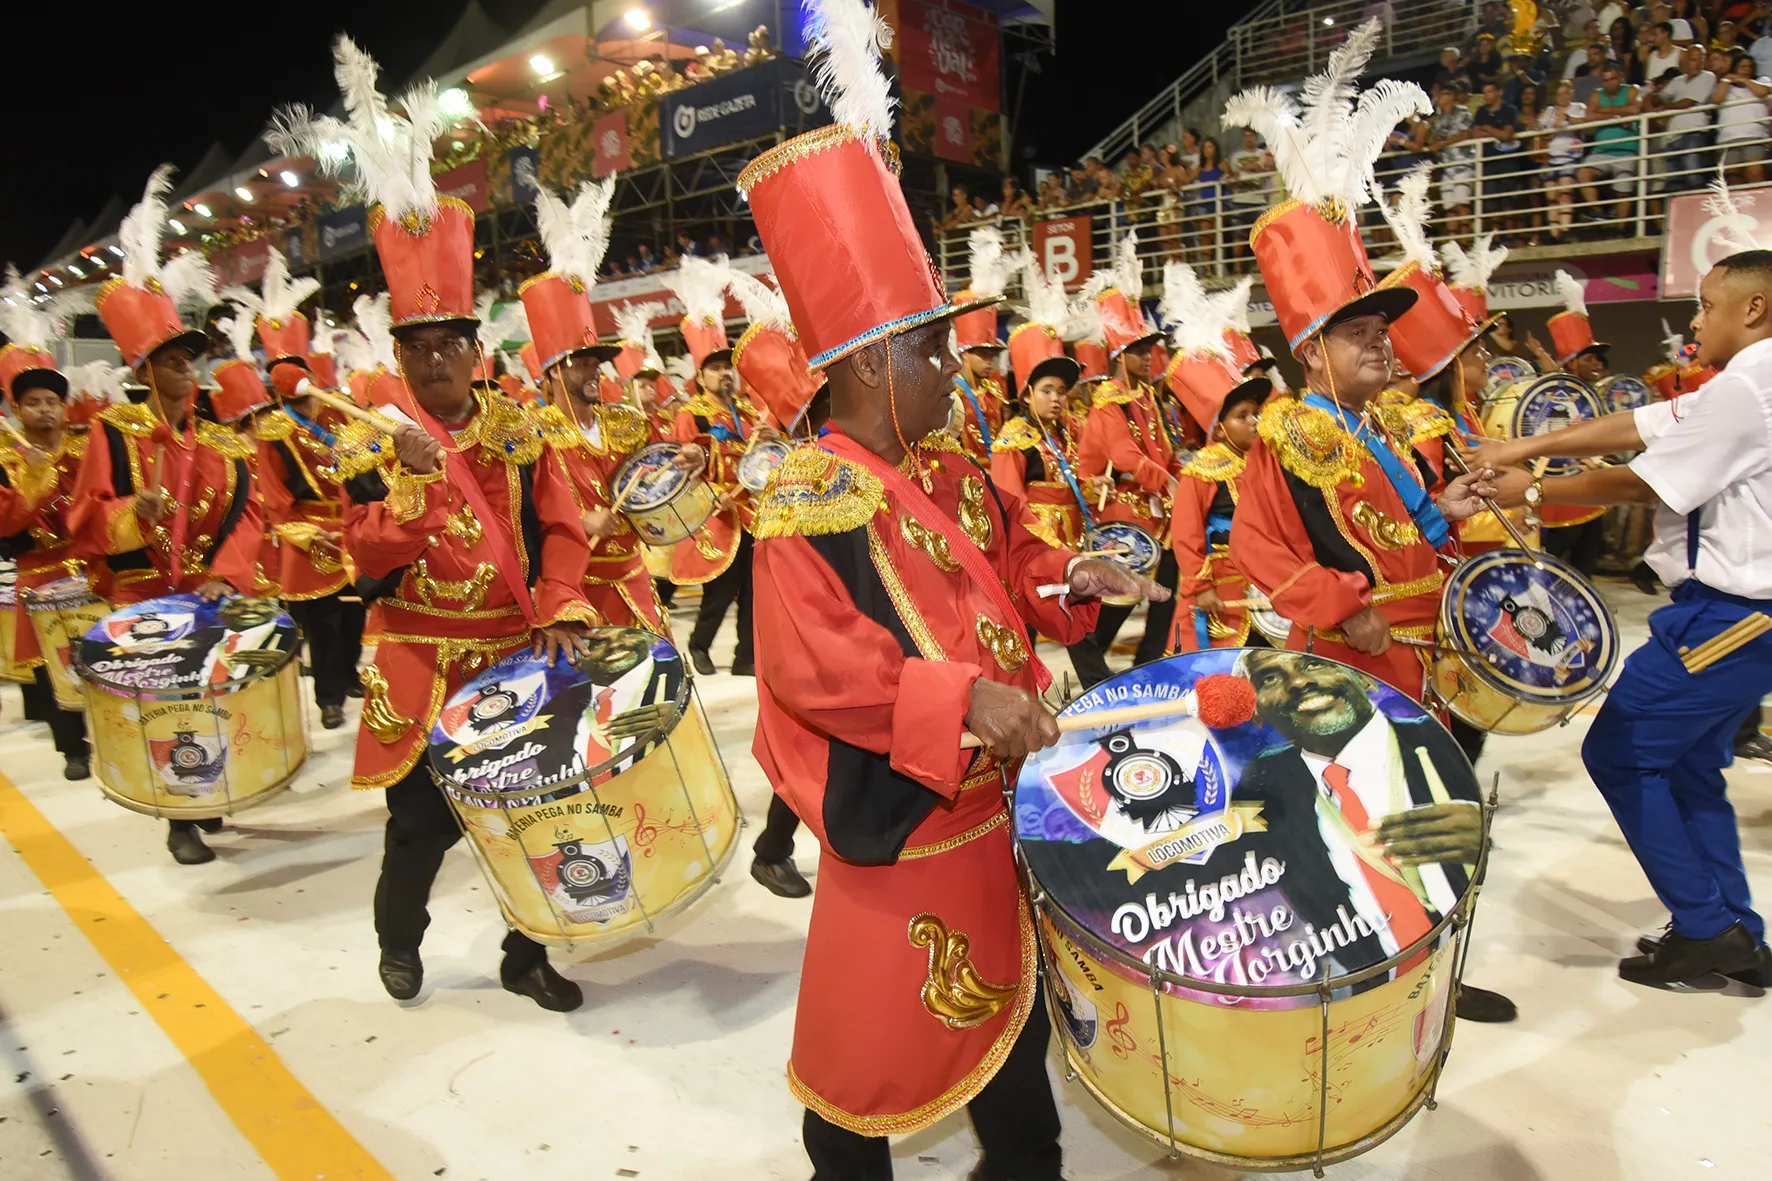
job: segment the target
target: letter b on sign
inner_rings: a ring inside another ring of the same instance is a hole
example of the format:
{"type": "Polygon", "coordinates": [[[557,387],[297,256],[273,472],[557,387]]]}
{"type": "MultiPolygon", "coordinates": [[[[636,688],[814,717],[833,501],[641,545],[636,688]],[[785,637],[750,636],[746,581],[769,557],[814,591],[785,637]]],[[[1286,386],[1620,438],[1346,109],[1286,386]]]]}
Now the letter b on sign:
{"type": "Polygon", "coordinates": [[[1092,219],[1088,217],[1071,217],[1038,222],[1033,226],[1031,237],[1034,252],[1049,279],[1061,283],[1066,290],[1076,290],[1093,273],[1091,241],[1092,219]]]}

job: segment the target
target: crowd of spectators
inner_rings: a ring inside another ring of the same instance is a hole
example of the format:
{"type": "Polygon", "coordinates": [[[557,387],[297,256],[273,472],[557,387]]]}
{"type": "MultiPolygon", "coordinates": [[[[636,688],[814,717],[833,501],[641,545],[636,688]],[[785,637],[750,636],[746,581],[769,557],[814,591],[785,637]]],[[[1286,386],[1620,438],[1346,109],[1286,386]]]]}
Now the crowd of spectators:
{"type": "Polygon", "coordinates": [[[599,273],[599,279],[612,280],[677,269],[682,257],[711,257],[723,254],[743,256],[761,253],[760,239],[753,233],[744,243],[734,245],[715,232],[698,239],[687,229],[679,229],[672,240],[655,250],[649,243],[641,242],[625,249],[619,246],[612,248],[599,273]]]}

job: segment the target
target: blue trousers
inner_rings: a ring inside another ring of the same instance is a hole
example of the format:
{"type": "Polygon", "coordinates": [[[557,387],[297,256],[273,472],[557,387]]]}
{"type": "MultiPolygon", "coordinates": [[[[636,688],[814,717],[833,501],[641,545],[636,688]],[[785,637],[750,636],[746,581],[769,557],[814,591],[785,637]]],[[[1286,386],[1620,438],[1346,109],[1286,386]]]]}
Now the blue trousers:
{"type": "Polygon", "coordinates": [[[1651,640],[1631,654],[1583,743],[1583,760],[1661,902],[1670,910],[1675,932],[1690,939],[1710,939],[1739,921],[1757,941],[1765,941],[1765,921],[1752,908],[1736,820],[1721,770],[1733,760],[1732,737],[1743,720],[1772,689],[1772,632],[1694,675],[1680,661],[1680,648],[1695,648],[1756,609],[1772,608],[1721,594],[1692,581],[1674,590],[1674,602],[1650,615],[1651,640]]]}

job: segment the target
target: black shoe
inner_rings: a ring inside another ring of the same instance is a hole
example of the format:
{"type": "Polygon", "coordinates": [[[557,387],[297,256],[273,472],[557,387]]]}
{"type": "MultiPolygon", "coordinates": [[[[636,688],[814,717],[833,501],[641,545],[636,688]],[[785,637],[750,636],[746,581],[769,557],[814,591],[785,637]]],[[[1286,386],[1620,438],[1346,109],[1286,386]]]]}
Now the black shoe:
{"type": "Polygon", "coordinates": [[[1617,971],[1621,978],[1633,983],[1661,986],[1695,982],[1706,976],[1718,974],[1732,977],[1764,966],[1763,947],[1758,945],[1740,923],[1734,923],[1718,936],[1702,940],[1688,939],[1671,930],[1659,940],[1654,952],[1621,960],[1617,971]]]}
{"type": "Polygon", "coordinates": [[[1772,763],[1772,739],[1761,733],[1757,729],[1736,741],[1733,749],[1735,758],[1764,763],[1772,763]]]}
{"type": "Polygon", "coordinates": [[[544,960],[528,970],[515,980],[505,980],[502,985],[507,991],[528,997],[543,1009],[558,1012],[571,1012],[583,1004],[583,994],[579,985],[561,975],[544,960]]]}
{"type": "Polygon", "coordinates": [[[423,981],[423,966],[419,951],[398,951],[382,950],[378,971],[382,984],[390,996],[397,1000],[405,1001],[414,998],[421,989],[423,981]]]}
{"type": "Polygon", "coordinates": [[[731,668],[732,675],[743,677],[755,677],[754,659],[735,660],[731,668]]]}
{"type": "Polygon", "coordinates": [[[320,707],[320,711],[323,728],[330,730],[342,727],[345,722],[345,715],[342,705],[326,705],[320,707]]]}
{"type": "Polygon", "coordinates": [[[199,820],[194,822],[201,831],[208,834],[216,834],[222,831],[224,823],[224,817],[212,817],[199,820]]]}
{"type": "Polygon", "coordinates": [[[1499,993],[1464,984],[1459,989],[1455,1007],[1455,1015],[1460,1019],[1481,1023],[1508,1023],[1517,1019],[1517,1008],[1513,1002],[1499,993]]]}
{"type": "Polygon", "coordinates": [[[65,780],[75,781],[88,779],[91,775],[89,762],[88,758],[69,756],[65,760],[64,775],[65,780]]]}
{"type": "Polygon", "coordinates": [[[716,671],[708,650],[691,647],[690,652],[693,668],[697,674],[708,676],[714,675],[716,671]]]}
{"type": "Polygon", "coordinates": [[[196,865],[213,861],[216,855],[202,840],[194,828],[175,826],[169,831],[167,846],[177,863],[184,865],[196,865]]]}
{"type": "Polygon", "coordinates": [[[1646,563],[1640,562],[1629,572],[1629,577],[1634,586],[1643,594],[1652,596],[1660,594],[1661,584],[1654,572],[1646,563]]]}
{"type": "Polygon", "coordinates": [[[778,896],[786,898],[802,898],[812,894],[812,888],[790,859],[777,862],[768,862],[759,857],[755,857],[750,868],[751,876],[761,885],[778,896]]]}
{"type": "MultiPolygon", "coordinates": [[[[1765,989],[1772,989],[1772,947],[1762,944],[1758,949],[1756,963],[1747,969],[1721,973],[1729,978],[1750,986],[1765,989]]],[[[1652,957],[1659,951],[1664,941],[1672,931],[1671,921],[1659,935],[1643,935],[1636,940],[1636,948],[1646,957],[1652,957]]]]}

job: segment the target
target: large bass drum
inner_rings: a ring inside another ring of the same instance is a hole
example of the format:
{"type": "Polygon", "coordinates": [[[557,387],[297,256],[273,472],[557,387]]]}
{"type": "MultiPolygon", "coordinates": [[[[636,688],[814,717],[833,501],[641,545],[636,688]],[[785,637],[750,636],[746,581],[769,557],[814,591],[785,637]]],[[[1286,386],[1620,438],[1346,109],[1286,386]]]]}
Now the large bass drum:
{"type": "Polygon", "coordinates": [[[1618,627],[1597,591],[1575,569],[1547,553],[1502,549],[1484,552],[1458,565],[1445,579],[1438,633],[1447,648],[1437,655],[1432,671],[1432,690],[1456,716],[1481,729],[1509,735],[1543,731],[1566,720],[1581,705],[1603,692],[1619,657],[1618,627]]]}
{"type": "Polygon", "coordinates": [[[194,820],[223,816],[263,802],[290,785],[306,759],[308,743],[297,661],[299,630],[273,603],[238,597],[210,603],[193,594],[179,594],[126,606],[103,618],[75,642],[74,665],[87,686],[88,720],[98,781],[105,796],[131,810],[174,819],[194,820]]]}
{"type": "Polygon", "coordinates": [[[63,710],[82,711],[86,709],[86,696],[73,666],[75,641],[110,613],[110,604],[92,592],[85,577],[67,577],[24,592],[24,606],[44,660],[48,678],[57,706],[63,710]]]}
{"type": "Polygon", "coordinates": [[[0,680],[23,684],[34,681],[33,669],[20,667],[16,650],[18,611],[16,583],[17,574],[14,562],[0,560],[0,680]]]}
{"type": "Polygon", "coordinates": [[[432,772],[451,804],[511,926],[537,941],[560,947],[605,947],[652,931],[660,920],[688,906],[712,886],[736,845],[739,813],[718,749],[675,647],[648,631],[600,627],[589,634],[593,652],[575,665],[519,652],[490,667],[446,701],[432,732],[429,755],[432,772]]]}
{"type": "Polygon", "coordinates": [[[1319,1166],[1364,1152],[1397,1131],[1432,1096],[1448,1050],[1464,940],[1486,859],[1488,823],[1473,770],[1446,729],[1412,700],[1349,666],[1305,653],[1263,649],[1220,649],[1168,657],[1106,681],[1066,707],[1065,717],[1136,703],[1176,701],[1185,713],[1116,727],[1074,731],[1026,760],[1014,794],[1014,827],[1036,905],[1054,1024],[1073,1070],[1112,1114],[1174,1151],[1239,1169],[1284,1170],[1319,1166]],[[1428,809],[1459,835],[1453,860],[1409,867],[1375,840],[1375,828],[1391,815],[1428,809]],[[1358,734],[1375,727],[1384,731],[1328,797],[1303,749],[1336,734],[1358,734]]]}

